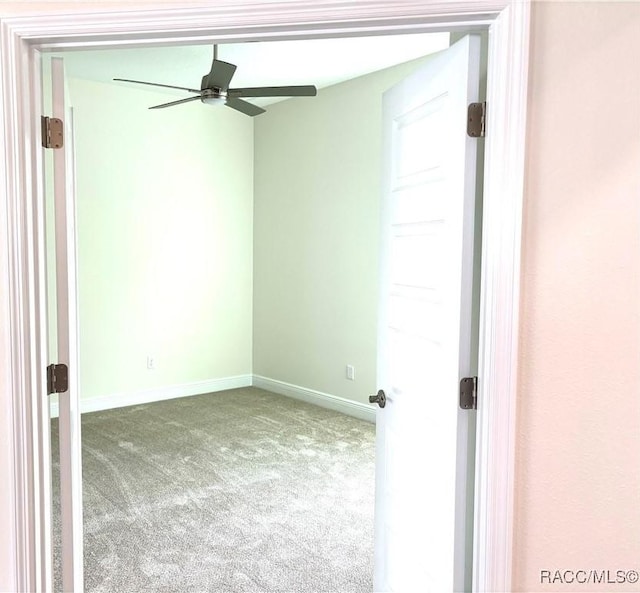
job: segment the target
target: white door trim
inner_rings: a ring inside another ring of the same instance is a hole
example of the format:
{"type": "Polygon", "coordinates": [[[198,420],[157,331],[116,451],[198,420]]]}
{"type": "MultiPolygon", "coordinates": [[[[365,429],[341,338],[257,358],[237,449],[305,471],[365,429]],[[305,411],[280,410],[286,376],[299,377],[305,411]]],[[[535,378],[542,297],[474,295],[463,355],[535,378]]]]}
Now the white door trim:
{"type": "Polygon", "coordinates": [[[0,540],[0,556],[8,590],[46,591],[49,582],[46,502],[43,455],[38,436],[43,416],[40,403],[45,397],[46,325],[45,256],[41,150],[39,146],[39,92],[37,49],[123,45],[186,43],[194,41],[303,38],[490,27],[489,70],[487,94],[489,104],[484,193],[479,387],[474,552],[474,591],[507,591],[511,589],[514,468],[514,442],[518,331],[521,225],[525,149],[530,0],[369,0],[345,2],[341,0],[219,0],[214,7],[198,8],[87,12],[67,15],[0,18],[0,182],[0,282],[0,358],[4,372],[0,373],[0,427],[10,442],[0,461],[0,478],[10,495],[9,515],[0,517],[7,530],[0,540]]]}

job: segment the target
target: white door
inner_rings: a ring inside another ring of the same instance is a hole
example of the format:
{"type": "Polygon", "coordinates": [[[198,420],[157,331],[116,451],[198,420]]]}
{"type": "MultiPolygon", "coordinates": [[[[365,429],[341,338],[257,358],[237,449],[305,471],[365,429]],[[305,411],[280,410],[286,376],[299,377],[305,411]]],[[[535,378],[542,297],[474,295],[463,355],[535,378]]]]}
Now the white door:
{"type": "Polygon", "coordinates": [[[61,580],[63,592],[83,592],[82,489],[81,447],[78,373],[78,354],[76,284],[76,249],[73,132],[73,114],[69,104],[65,81],[63,58],[51,58],[51,81],[52,117],[61,119],[64,123],[64,139],[62,148],[50,149],[53,153],[53,191],[55,230],[55,288],[57,328],[57,363],[66,365],[70,369],[68,391],[59,394],[60,501],[61,527],[61,580]]]}
{"type": "Polygon", "coordinates": [[[472,301],[476,151],[477,140],[466,135],[467,104],[478,100],[479,81],[480,37],[471,35],[436,55],[419,70],[386,93],[383,100],[384,150],[384,189],[382,223],[381,300],[378,342],[378,380],[387,397],[386,406],[377,411],[375,551],[374,591],[438,593],[463,589],[471,560],[466,533],[469,521],[468,461],[468,411],[459,410],[459,380],[471,371],[471,317],[472,301]]]}

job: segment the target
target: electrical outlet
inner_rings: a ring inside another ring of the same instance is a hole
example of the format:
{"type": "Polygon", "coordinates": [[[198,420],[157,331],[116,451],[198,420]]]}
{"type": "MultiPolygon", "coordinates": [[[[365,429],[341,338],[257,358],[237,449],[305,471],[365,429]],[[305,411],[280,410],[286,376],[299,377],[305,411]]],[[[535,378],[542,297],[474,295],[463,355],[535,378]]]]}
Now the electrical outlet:
{"type": "Polygon", "coordinates": [[[147,369],[150,370],[155,370],[156,368],[156,360],[154,356],[147,356],[147,369]]]}
{"type": "Polygon", "coordinates": [[[349,380],[354,381],[355,379],[355,370],[354,366],[350,365],[346,365],[346,378],[349,380]]]}

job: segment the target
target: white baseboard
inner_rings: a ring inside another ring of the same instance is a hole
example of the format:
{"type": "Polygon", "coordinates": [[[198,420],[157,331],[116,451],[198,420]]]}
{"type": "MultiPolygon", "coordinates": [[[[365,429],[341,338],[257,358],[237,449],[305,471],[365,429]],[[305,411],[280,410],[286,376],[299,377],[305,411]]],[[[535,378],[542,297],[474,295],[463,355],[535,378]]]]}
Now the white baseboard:
{"type": "Polygon", "coordinates": [[[375,424],[376,414],[376,407],[365,403],[357,402],[341,397],[321,392],[295,385],[261,376],[257,375],[253,375],[253,386],[282,395],[334,410],[375,424]]]}
{"type": "MultiPolygon", "coordinates": [[[[81,400],[80,405],[81,413],[85,413],[148,403],[165,400],[197,395],[250,386],[252,385],[252,375],[242,375],[216,379],[132,392],[125,392],[81,400]]],[[[58,417],[58,402],[51,402],[51,417],[58,417]]]]}
{"type": "MultiPolygon", "coordinates": [[[[309,403],[331,409],[375,424],[376,408],[368,404],[355,401],[284,382],[257,375],[241,375],[236,376],[133,392],[125,392],[80,400],[81,413],[85,413],[130,406],[239,388],[253,386],[309,403]]],[[[58,417],[58,402],[51,402],[51,417],[58,417]]]]}

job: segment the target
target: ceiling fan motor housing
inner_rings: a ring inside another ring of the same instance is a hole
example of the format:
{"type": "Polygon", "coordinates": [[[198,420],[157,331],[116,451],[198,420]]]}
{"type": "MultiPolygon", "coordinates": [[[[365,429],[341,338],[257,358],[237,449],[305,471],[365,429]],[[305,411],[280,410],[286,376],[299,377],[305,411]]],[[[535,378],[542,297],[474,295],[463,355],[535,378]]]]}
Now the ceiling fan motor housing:
{"type": "Polygon", "coordinates": [[[206,104],[224,104],[227,99],[227,93],[218,88],[212,88],[210,89],[202,89],[200,97],[202,102],[206,104]]]}

